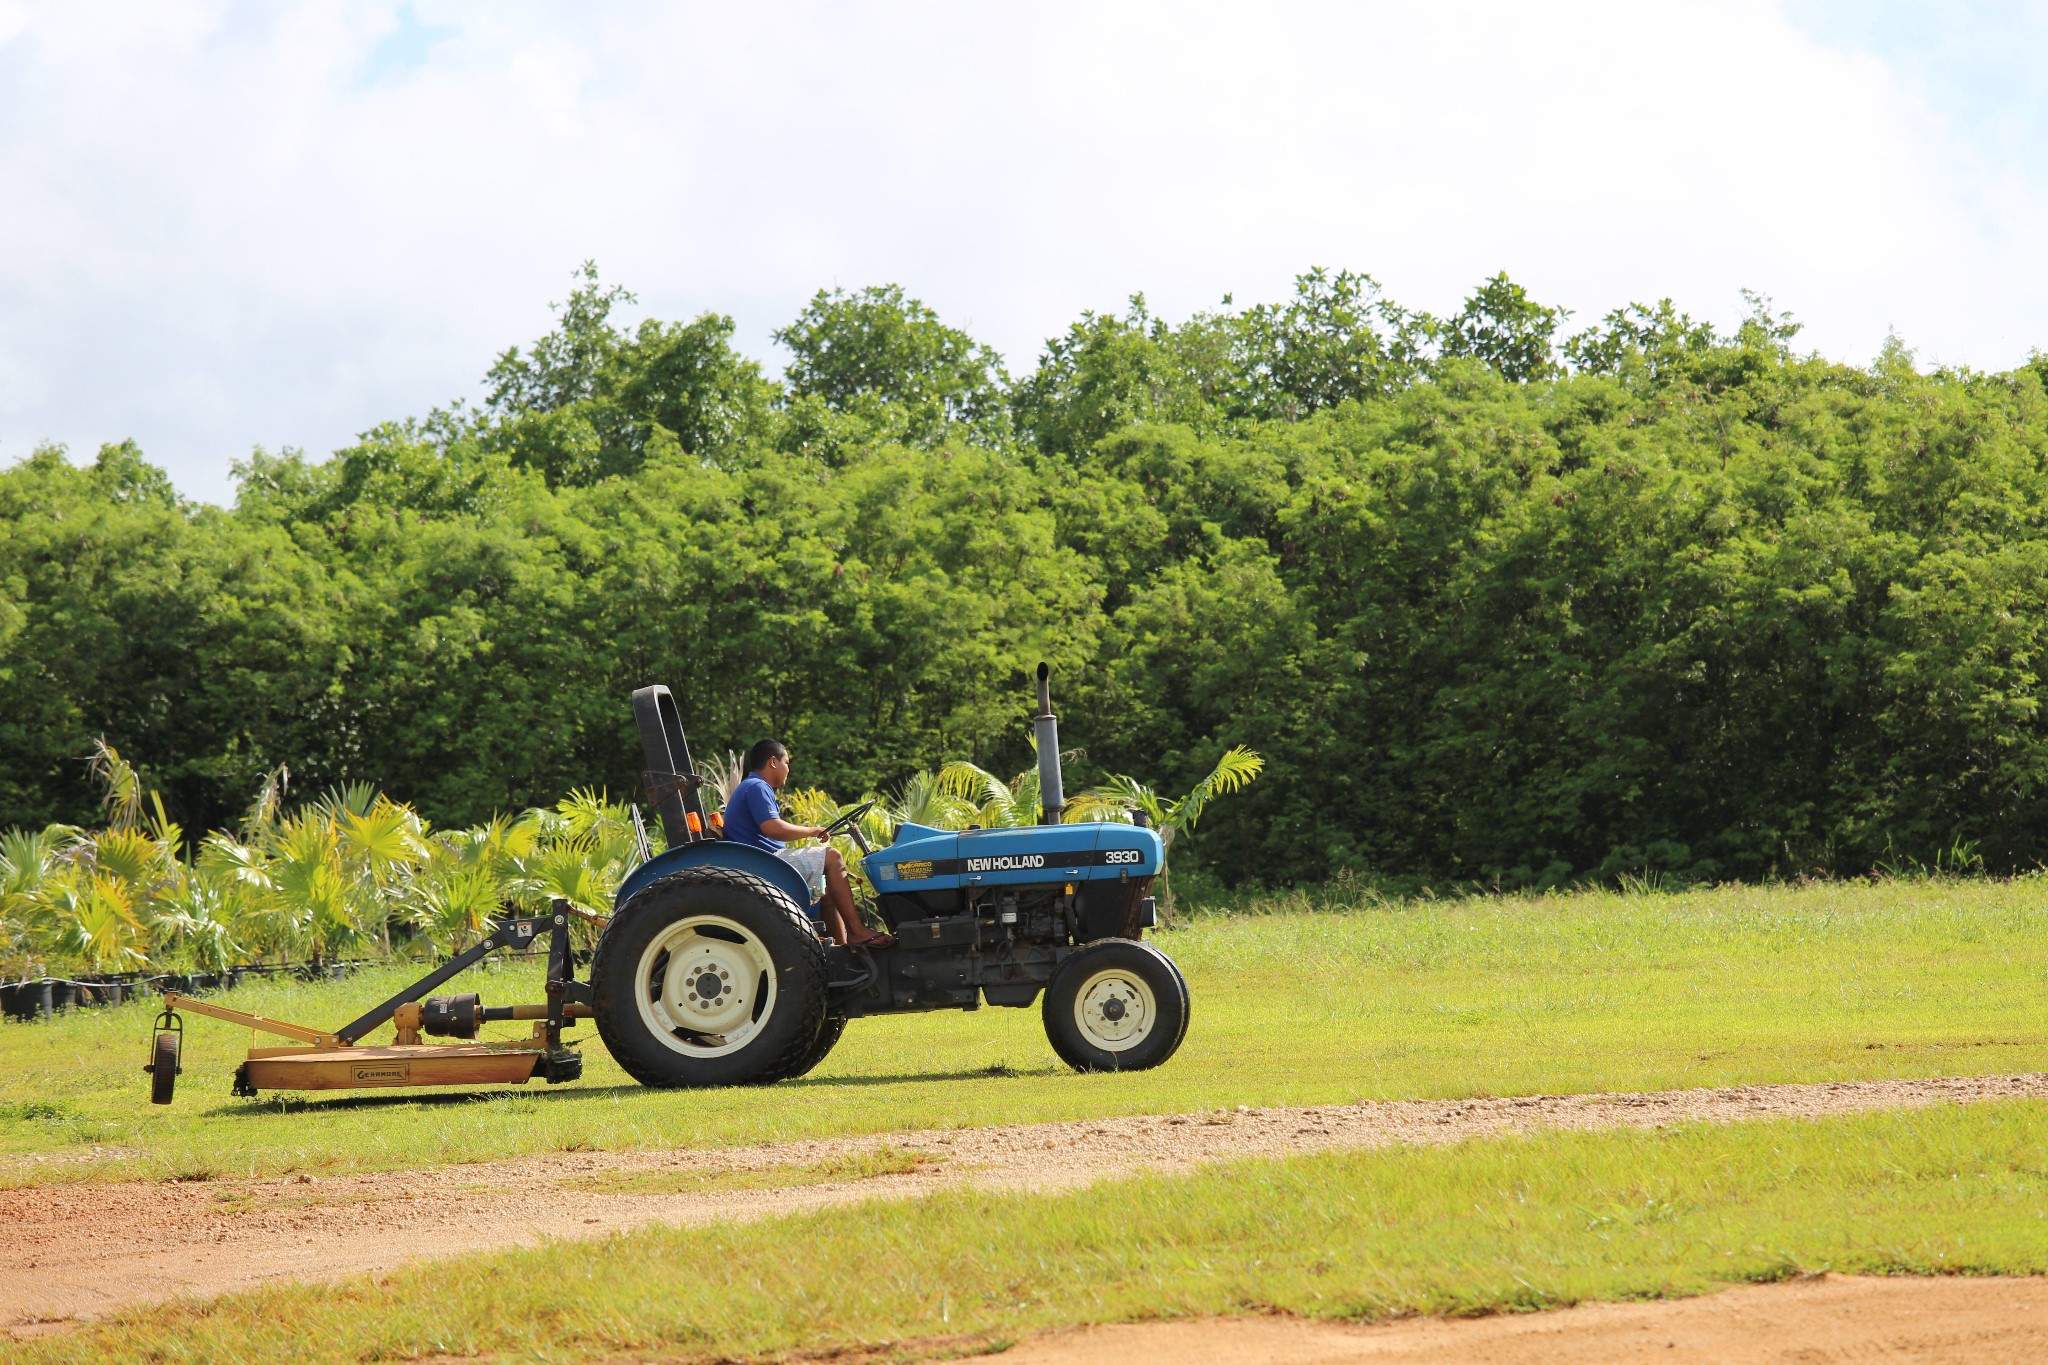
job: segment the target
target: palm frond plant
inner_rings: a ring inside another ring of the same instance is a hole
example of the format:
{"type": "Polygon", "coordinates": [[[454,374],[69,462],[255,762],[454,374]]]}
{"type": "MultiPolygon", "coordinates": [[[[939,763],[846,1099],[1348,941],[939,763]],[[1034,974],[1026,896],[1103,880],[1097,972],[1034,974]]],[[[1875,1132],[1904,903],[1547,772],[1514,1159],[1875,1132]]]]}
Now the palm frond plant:
{"type": "Polygon", "coordinates": [[[377,794],[357,808],[352,803],[339,806],[335,826],[345,856],[358,883],[367,879],[369,895],[377,904],[371,916],[381,948],[389,952],[391,908],[413,868],[426,858],[426,824],[411,807],[377,794]]]}
{"type": "Polygon", "coordinates": [[[274,827],[282,812],[283,803],[289,791],[290,775],[288,767],[282,764],[266,773],[242,819],[242,832],[246,840],[254,840],[261,832],[274,827]]]}
{"type": "Polygon", "coordinates": [[[616,860],[599,859],[596,839],[589,833],[554,840],[520,863],[520,875],[512,886],[512,898],[537,909],[558,898],[592,914],[609,915],[612,897],[622,877],[616,860]]]}
{"type": "Polygon", "coordinates": [[[247,893],[249,899],[273,889],[268,856],[260,846],[241,842],[225,832],[217,831],[203,839],[194,867],[196,871],[215,883],[247,893]]]}
{"type": "Polygon", "coordinates": [[[74,861],[127,883],[145,899],[182,879],[182,865],[175,847],[138,829],[128,828],[97,831],[83,837],[74,847],[74,861]]]}
{"type": "Polygon", "coordinates": [[[329,790],[312,803],[313,807],[337,823],[346,815],[365,815],[382,798],[374,784],[363,781],[349,781],[329,790]]]}
{"type": "MultiPolygon", "coordinates": [[[[296,933],[289,933],[280,939],[273,936],[279,921],[271,902],[276,889],[269,856],[261,845],[244,843],[225,831],[215,831],[204,838],[188,874],[188,903],[169,906],[173,913],[203,914],[206,920],[193,931],[195,939],[210,941],[213,947],[259,957],[288,952],[296,933]],[[223,926],[217,930],[206,926],[213,923],[223,926]]],[[[194,942],[200,964],[210,970],[219,970],[233,963],[208,957],[209,949],[194,942]]]]}
{"type": "Polygon", "coordinates": [[[63,962],[93,971],[126,970],[147,964],[157,923],[157,904],[182,889],[187,874],[182,859],[182,830],[169,820],[158,794],[145,791],[137,771],[112,746],[101,739],[89,761],[92,774],[101,782],[108,827],[95,831],[67,831],[71,837],[55,844],[48,829],[33,849],[16,841],[25,862],[42,864],[28,907],[42,946],[63,962]]]}
{"type": "Polygon", "coordinates": [[[615,880],[621,880],[638,860],[638,832],[631,809],[625,802],[610,802],[607,793],[586,788],[576,790],[557,804],[555,810],[568,837],[591,839],[591,856],[596,863],[616,874],[615,880]]]}
{"type": "Polygon", "coordinates": [[[498,814],[479,825],[451,833],[448,838],[466,865],[486,870],[503,882],[516,877],[517,862],[532,855],[544,837],[549,821],[549,812],[533,809],[518,816],[498,814]]]}
{"type": "MultiPolygon", "coordinates": [[[[1156,790],[1126,775],[1113,775],[1101,786],[1082,795],[1098,818],[1106,818],[1113,809],[1142,810],[1160,834],[1162,845],[1168,852],[1179,833],[1193,828],[1213,799],[1239,791],[1257,778],[1265,766],[1262,756],[1244,745],[1236,745],[1225,752],[1214,767],[1183,796],[1177,799],[1165,799],[1156,790]]],[[[1167,866],[1161,866],[1158,897],[1162,915],[1170,915],[1173,906],[1167,866]]]]}
{"type": "Polygon", "coordinates": [[[395,876],[425,856],[423,820],[409,807],[378,794],[361,810],[343,807],[334,823],[345,855],[361,862],[372,875],[382,878],[395,876]]]}
{"type": "Polygon", "coordinates": [[[129,829],[141,823],[143,815],[143,787],[137,770],[121,756],[117,749],[102,738],[95,741],[94,751],[87,761],[90,776],[102,784],[102,802],[110,828],[118,830],[129,829]]]}
{"type": "Polygon", "coordinates": [[[506,900],[531,903],[540,892],[526,865],[536,856],[549,827],[560,827],[555,813],[535,808],[513,817],[500,813],[477,826],[438,831],[424,841],[424,856],[411,870],[405,885],[395,891],[392,899],[432,945],[443,952],[461,950],[499,914],[506,900]]]}
{"type": "Polygon", "coordinates": [[[498,913],[502,903],[502,883],[487,867],[450,860],[430,864],[407,888],[411,919],[429,943],[443,953],[459,952],[475,940],[498,913]]]}
{"type": "Polygon", "coordinates": [[[722,758],[715,754],[706,759],[697,759],[697,769],[715,791],[716,808],[722,809],[747,774],[744,770],[742,757],[736,752],[728,749],[722,758]]]}
{"type": "Polygon", "coordinates": [[[81,834],[73,826],[53,824],[37,831],[10,829],[0,833],[0,978],[40,976],[50,944],[36,930],[41,917],[34,907],[34,895],[57,866],[57,853],[81,834]]]}
{"type": "Polygon", "coordinates": [[[894,796],[883,801],[876,810],[884,818],[877,831],[881,836],[879,843],[886,843],[893,839],[896,827],[908,823],[936,829],[960,828],[972,820],[977,809],[973,803],[947,791],[936,773],[921,770],[905,780],[894,796]]]}
{"type": "Polygon", "coordinates": [[[225,971],[241,957],[245,947],[238,937],[238,923],[244,907],[231,880],[209,876],[196,866],[174,888],[154,899],[149,925],[156,942],[165,946],[172,958],[186,958],[209,972],[225,971]]]}
{"type": "Polygon", "coordinates": [[[116,876],[74,865],[46,878],[35,894],[35,902],[53,933],[56,952],[94,972],[128,971],[148,962],[149,931],[137,912],[133,890],[116,876]]]}
{"type": "MultiPolygon", "coordinates": [[[[955,812],[956,823],[938,827],[958,828],[971,823],[986,828],[1029,826],[1038,822],[1042,816],[1040,776],[1036,763],[1008,782],[970,762],[957,761],[944,764],[937,774],[936,785],[941,794],[967,803],[971,809],[963,822],[955,812]]],[[[1062,808],[1062,824],[1093,818],[1087,812],[1094,808],[1070,795],[1062,808]]],[[[1079,757],[1079,751],[1062,751],[1063,763],[1079,757]]]]}
{"type": "Polygon", "coordinates": [[[296,941],[316,966],[367,940],[384,944],[388,902],[367,858],[352,850],[346,833],[330,812],[346,807],[315,807],[296,812],[279,823],[271,852],[269,909],[273,923],[296,941]]]}
{"type": "Polygon", "coordinates": [[[1036,821],[1038,780],[1035,769],[1007,782],[985,769],[963,759],[943,764],[936,776],[938,791],[964,804],[967,816],[965,823],[979,825],[985,828],[1006,827],[1032,823],[1036,821]]]}

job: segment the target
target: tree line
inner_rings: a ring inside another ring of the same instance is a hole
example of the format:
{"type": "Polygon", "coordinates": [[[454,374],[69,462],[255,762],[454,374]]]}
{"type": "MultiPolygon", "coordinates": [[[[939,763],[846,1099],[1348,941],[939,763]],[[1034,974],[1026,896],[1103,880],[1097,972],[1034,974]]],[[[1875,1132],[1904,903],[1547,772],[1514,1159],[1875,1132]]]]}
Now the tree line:
{"type": "Polygon", "coordinates": [[[771,733],[792,745],[799,783],[854,794],[959,760],[1007,773],[1027,765],[1030,670],[1053,665],[1074,782],[1118,772],[1179,790],[1240,743],[1266,755],[1266,778],[1218,810],[1180,850],[1222,881],[1278,884],[1351,873],[1520,887],[1637,875],[1712,880],[1938,863],[2021,869],[2048,856],[2047,747],[2038,670],[2048,579],[2048,361],[1997,374],[1919,367],[1899,343],[1863,367],[1798,351],[1796,324],[1761,298],[1725,333],[1666,302],[1620,308],[1583,329],[1498,275],[1446,317],[1401,308],[1364,275],[1309,271],[1285,300],[1162,320],[1142,300],[1075,320],[1024,374],[896,286],[820,292],[776,338],[791,359],[779,379],[734,348],[729,317],[621,322],[632,296],[585,267],[548,336],[497,357],[480,400],[380,425],[327,459],[259,451],[237,466],[232,508],[187,502],[131,442],[105,446],[85,468],[49,447],[0,472],[0,826],[90,821],[99,798],[84,760],[103,739],[131,758],[186,829],[228,827],[280,763],[307,794],[367,781],[442,825],[469,825],[585,789],[637,793],[640,761],[625,698],[647,681],[674,686],[694,743],[719,753],[771,733]]]}

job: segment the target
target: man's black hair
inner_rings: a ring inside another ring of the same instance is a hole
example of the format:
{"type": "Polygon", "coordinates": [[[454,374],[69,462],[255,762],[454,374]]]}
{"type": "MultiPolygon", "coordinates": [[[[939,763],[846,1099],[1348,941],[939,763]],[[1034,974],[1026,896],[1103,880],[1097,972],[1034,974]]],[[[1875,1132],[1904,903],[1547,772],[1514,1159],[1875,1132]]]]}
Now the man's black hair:
{"type": "Polygon", "coordinates": [[[758,740],[748,750],[744,760],[745,769],[748,774],[758,773],[769,761],[777,757],[785,756],[788,752],[787,747],[780,741],[771,738],[758,740]]]}

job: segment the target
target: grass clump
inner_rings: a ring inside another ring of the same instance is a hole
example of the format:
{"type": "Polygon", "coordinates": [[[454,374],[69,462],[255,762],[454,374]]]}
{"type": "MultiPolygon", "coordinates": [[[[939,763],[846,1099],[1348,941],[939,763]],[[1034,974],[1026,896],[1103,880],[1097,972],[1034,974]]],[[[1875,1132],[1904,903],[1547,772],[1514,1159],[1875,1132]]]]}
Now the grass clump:
{"type": "Polygon", "coordinates": [[[85,1117],[73,1106],[64,1102],[43,1100],[0,1101],[0,1122],[63,1121],[74,1121],[85,1117]]]}
{"type": "Polygon", "coordinates": [[[1275,1311],[1362,1322],[1405,1313],[1474,1314],[1673,1295],[1809,1272],[2040,1274],[2048,1269],[2048,1103],[2017,1101],[1823,1120],[1692,1126],[1647,1133],[1559,1133],[1212,1166],[1188,1175],[1131,1177],[1060,1195],[956,1192],[742,1224],[695,1225],[422,1265],[335,1286],[288,1286],[130,1313],[61,1338],[19,1344],[20,1359],[40,1365],[104,1359],[354,1361],[440,1355],[552,1359],[612,1356],[710,1361],[942,1340],[960,1349],[1050,1327],[1164,1317],[1275,1311]]]}

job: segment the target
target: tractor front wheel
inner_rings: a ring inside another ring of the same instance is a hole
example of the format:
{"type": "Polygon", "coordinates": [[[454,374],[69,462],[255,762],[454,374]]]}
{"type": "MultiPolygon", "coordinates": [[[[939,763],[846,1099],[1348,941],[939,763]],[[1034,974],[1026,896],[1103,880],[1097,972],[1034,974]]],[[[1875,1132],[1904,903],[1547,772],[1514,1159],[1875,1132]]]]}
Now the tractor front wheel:
{"type": "Polygon", "coordinates": [[[636,893],[606,927],[591,966],[595,1022],[607,1048],[625,1071],[643,1084],[658,1087],[703,1087],[764,1083],[782,1078],[811,1059],[825,1024],[826,958],[810,917],[782,889],[748,872],[702,865],[664,878],[636,893]]]}
{"type": "Polygon", "coordinates": [[[1046,992],[1042,1009],[1047,1036],[1054,1050],[1067,1063],[1080,1071],[1134,1071],[1159,1066],[1174,1054],[1185,1035],[1191,1007],[1185,981],[1171,960],[1147,943],[1108,938],[1090,944],[1063,963],[1046,992]]]}

